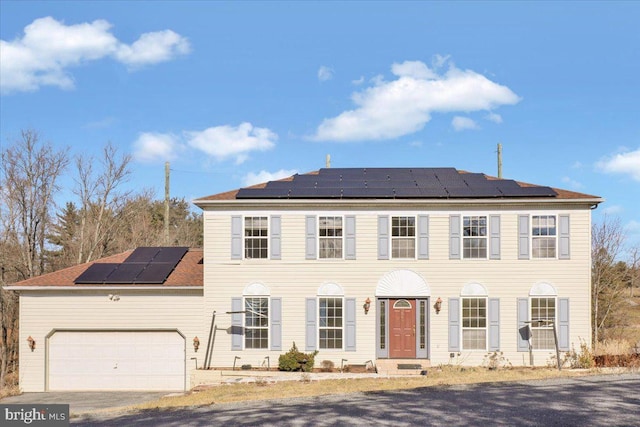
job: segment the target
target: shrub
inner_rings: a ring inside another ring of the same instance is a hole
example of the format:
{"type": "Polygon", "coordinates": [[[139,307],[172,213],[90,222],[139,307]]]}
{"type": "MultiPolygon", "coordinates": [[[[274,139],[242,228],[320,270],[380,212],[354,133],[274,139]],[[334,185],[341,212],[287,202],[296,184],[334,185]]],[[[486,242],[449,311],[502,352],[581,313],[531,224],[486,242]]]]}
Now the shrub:
{"type": "Polygon", "coordinates": [[[506,358],[504,356],[503,352],[499,351],[495,351],[486,354],[483,359],[483,366],[485,366],[490,370],[495,370],[501,368],[508,368],[512,367],[511,362],[506,358]]]}
{"type": "Polygon", "coordinates": [[[318,352],[317,350],[312,353],[304,353],[299,351],[294,342],[291,348],[287,353],[279,356],[279,370],[284,371],[295,371],[312,372],[314,365],[314,359],[318,352]]]}
{"type": "Polygon", "coordinates": [[[321,371],[324,372],[333,372],[335,365],[333,361],[327,360],[323,360],[321,363],[321,371]]]}

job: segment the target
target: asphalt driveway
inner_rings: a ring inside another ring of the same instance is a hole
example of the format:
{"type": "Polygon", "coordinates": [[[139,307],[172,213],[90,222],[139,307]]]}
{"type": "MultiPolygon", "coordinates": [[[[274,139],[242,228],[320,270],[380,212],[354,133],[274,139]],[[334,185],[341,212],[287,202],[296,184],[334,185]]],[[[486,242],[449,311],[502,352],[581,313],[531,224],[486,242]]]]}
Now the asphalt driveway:
{"type": "Polygon", "coordinates": [[[504,383],[492,383],[420,388],[416,389],[301,398],[219,404],[203,407],[145,411],[136,413],[87,415],[73,420],[71,424],[92,427],[135,426],[146,427],[271,426],[275,427],[374,426],[404,427],[411,426],[484,427],[488,426],[531,427],[640,426],[640,372],[619,375],[605,375],[558,379],[504,383]]]}
{"type": "Polygon", "coordinates": [[[17,396],[8,397],[0,400],[0,404],[70,404],[70,413],[80,413],[89,412],[100,409],[128,406],[156,400],[173,392],[112,392],[59,392],[27,393],[17,396]]]}

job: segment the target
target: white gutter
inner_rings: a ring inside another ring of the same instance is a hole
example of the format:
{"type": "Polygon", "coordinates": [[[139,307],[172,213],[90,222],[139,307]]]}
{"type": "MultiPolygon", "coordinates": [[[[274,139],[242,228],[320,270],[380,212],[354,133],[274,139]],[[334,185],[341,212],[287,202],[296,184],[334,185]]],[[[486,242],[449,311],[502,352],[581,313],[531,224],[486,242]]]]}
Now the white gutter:
{"type": "Polygon", "coordinates": [[[391,199],[243,199],[221,200],[195,200],[191,202],[202,208],[209,207],[231,207],[235,208],[263,206],[274,207],[321,206],[339,206],[370,207],[387,206],[392,205],[396,207],[400,205],[419,206],[434,205],[438,206],[453,205],[505,205],[534,204],[538,205],[547,204],[563,204],[567,205],[576,204],[598,204],[604,202],[603,198],[598,197],[581,199],[551,198],[539,197],[541,198],[495,198],[487,199],[483,198],[475,199],[405,199],[401,198],[391,199]]]}

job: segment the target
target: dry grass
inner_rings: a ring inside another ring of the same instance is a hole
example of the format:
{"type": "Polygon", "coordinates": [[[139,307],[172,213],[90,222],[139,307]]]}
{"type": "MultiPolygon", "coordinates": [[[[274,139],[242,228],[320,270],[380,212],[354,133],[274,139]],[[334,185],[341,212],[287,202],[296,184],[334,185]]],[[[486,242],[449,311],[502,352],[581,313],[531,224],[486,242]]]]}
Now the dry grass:
{"type": "Polygon", "coordinates": [[[273,383],[247,383],[217,386],[196,392],[192,392],[182,396],[165,397],[159,400],[145,403],[128,409],[145,410],[163,408],[190,407],[241,401],[264,400],[279,398],[306,397],[333,394],[409,389],[424,387],[477,383],[526,380],[586,375],[593,371],[557,370],[545,368],[515,368],[489,371],[485,368],[464,368],[447,366],[440,368],[431,368],[426,376],[387,378],[370,378],[306,381],[301,377],[300,381],[284,381],[273,383]]]}
{"type": "Polygon", "coordinates": [[[5,376],[5,386],[0,388],[0,399],[11,396],[19,395],[20,391],[18,381],[18,372],[11,372],[5,376]]]}

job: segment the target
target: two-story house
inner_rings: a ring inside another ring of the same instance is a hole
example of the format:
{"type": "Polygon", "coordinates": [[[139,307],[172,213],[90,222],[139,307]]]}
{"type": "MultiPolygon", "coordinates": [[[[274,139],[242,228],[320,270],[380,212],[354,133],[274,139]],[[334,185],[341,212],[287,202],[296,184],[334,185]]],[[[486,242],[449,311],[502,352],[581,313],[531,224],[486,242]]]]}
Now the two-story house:
{"type": "Polygon", "coordinates": [[[193,202],[204,210],[204,304],[206,316],[216,312],[216,321],[228,333],[216,335],[209,365],[226,367],[237,357],[245,364],[261,366],[266,358],[274,360],[294,343],[303,351],[319,351],[315,361],[330,360],[337,366],[345,363],[382,365],[388,360],[423,366],[451,363],[479,365],[490,352],[500,351],[511,365],[546,365],[555,354],[556,342],[561,352],[590,339],[590,246],[591,210],[602,201],[599,197],[443,168],[329,169],[199,199],[193,202]]]}
{"type": "Polygon", "coordinates": [[[481,365],[488,354],[498,351],[513,366],[547,365],[558,349],[563,352],[590,340],[590,272],[591,210],[603,201],[600,197],[444,168],[327,169],[194,200],[204,212],[204,248],[142,248],[17,283],[10,288],[20,293],[20,384],[23,391],[149,389],[189,389],[189,373],[197,367],[226,368],[236,365],[271,366],[295,343],[304,352],[317,351],[316,366],[327,359],[337,366],[360,364],[375,366],[383,372],[399,365],[422,368],[440,364],[481,365]]]}

